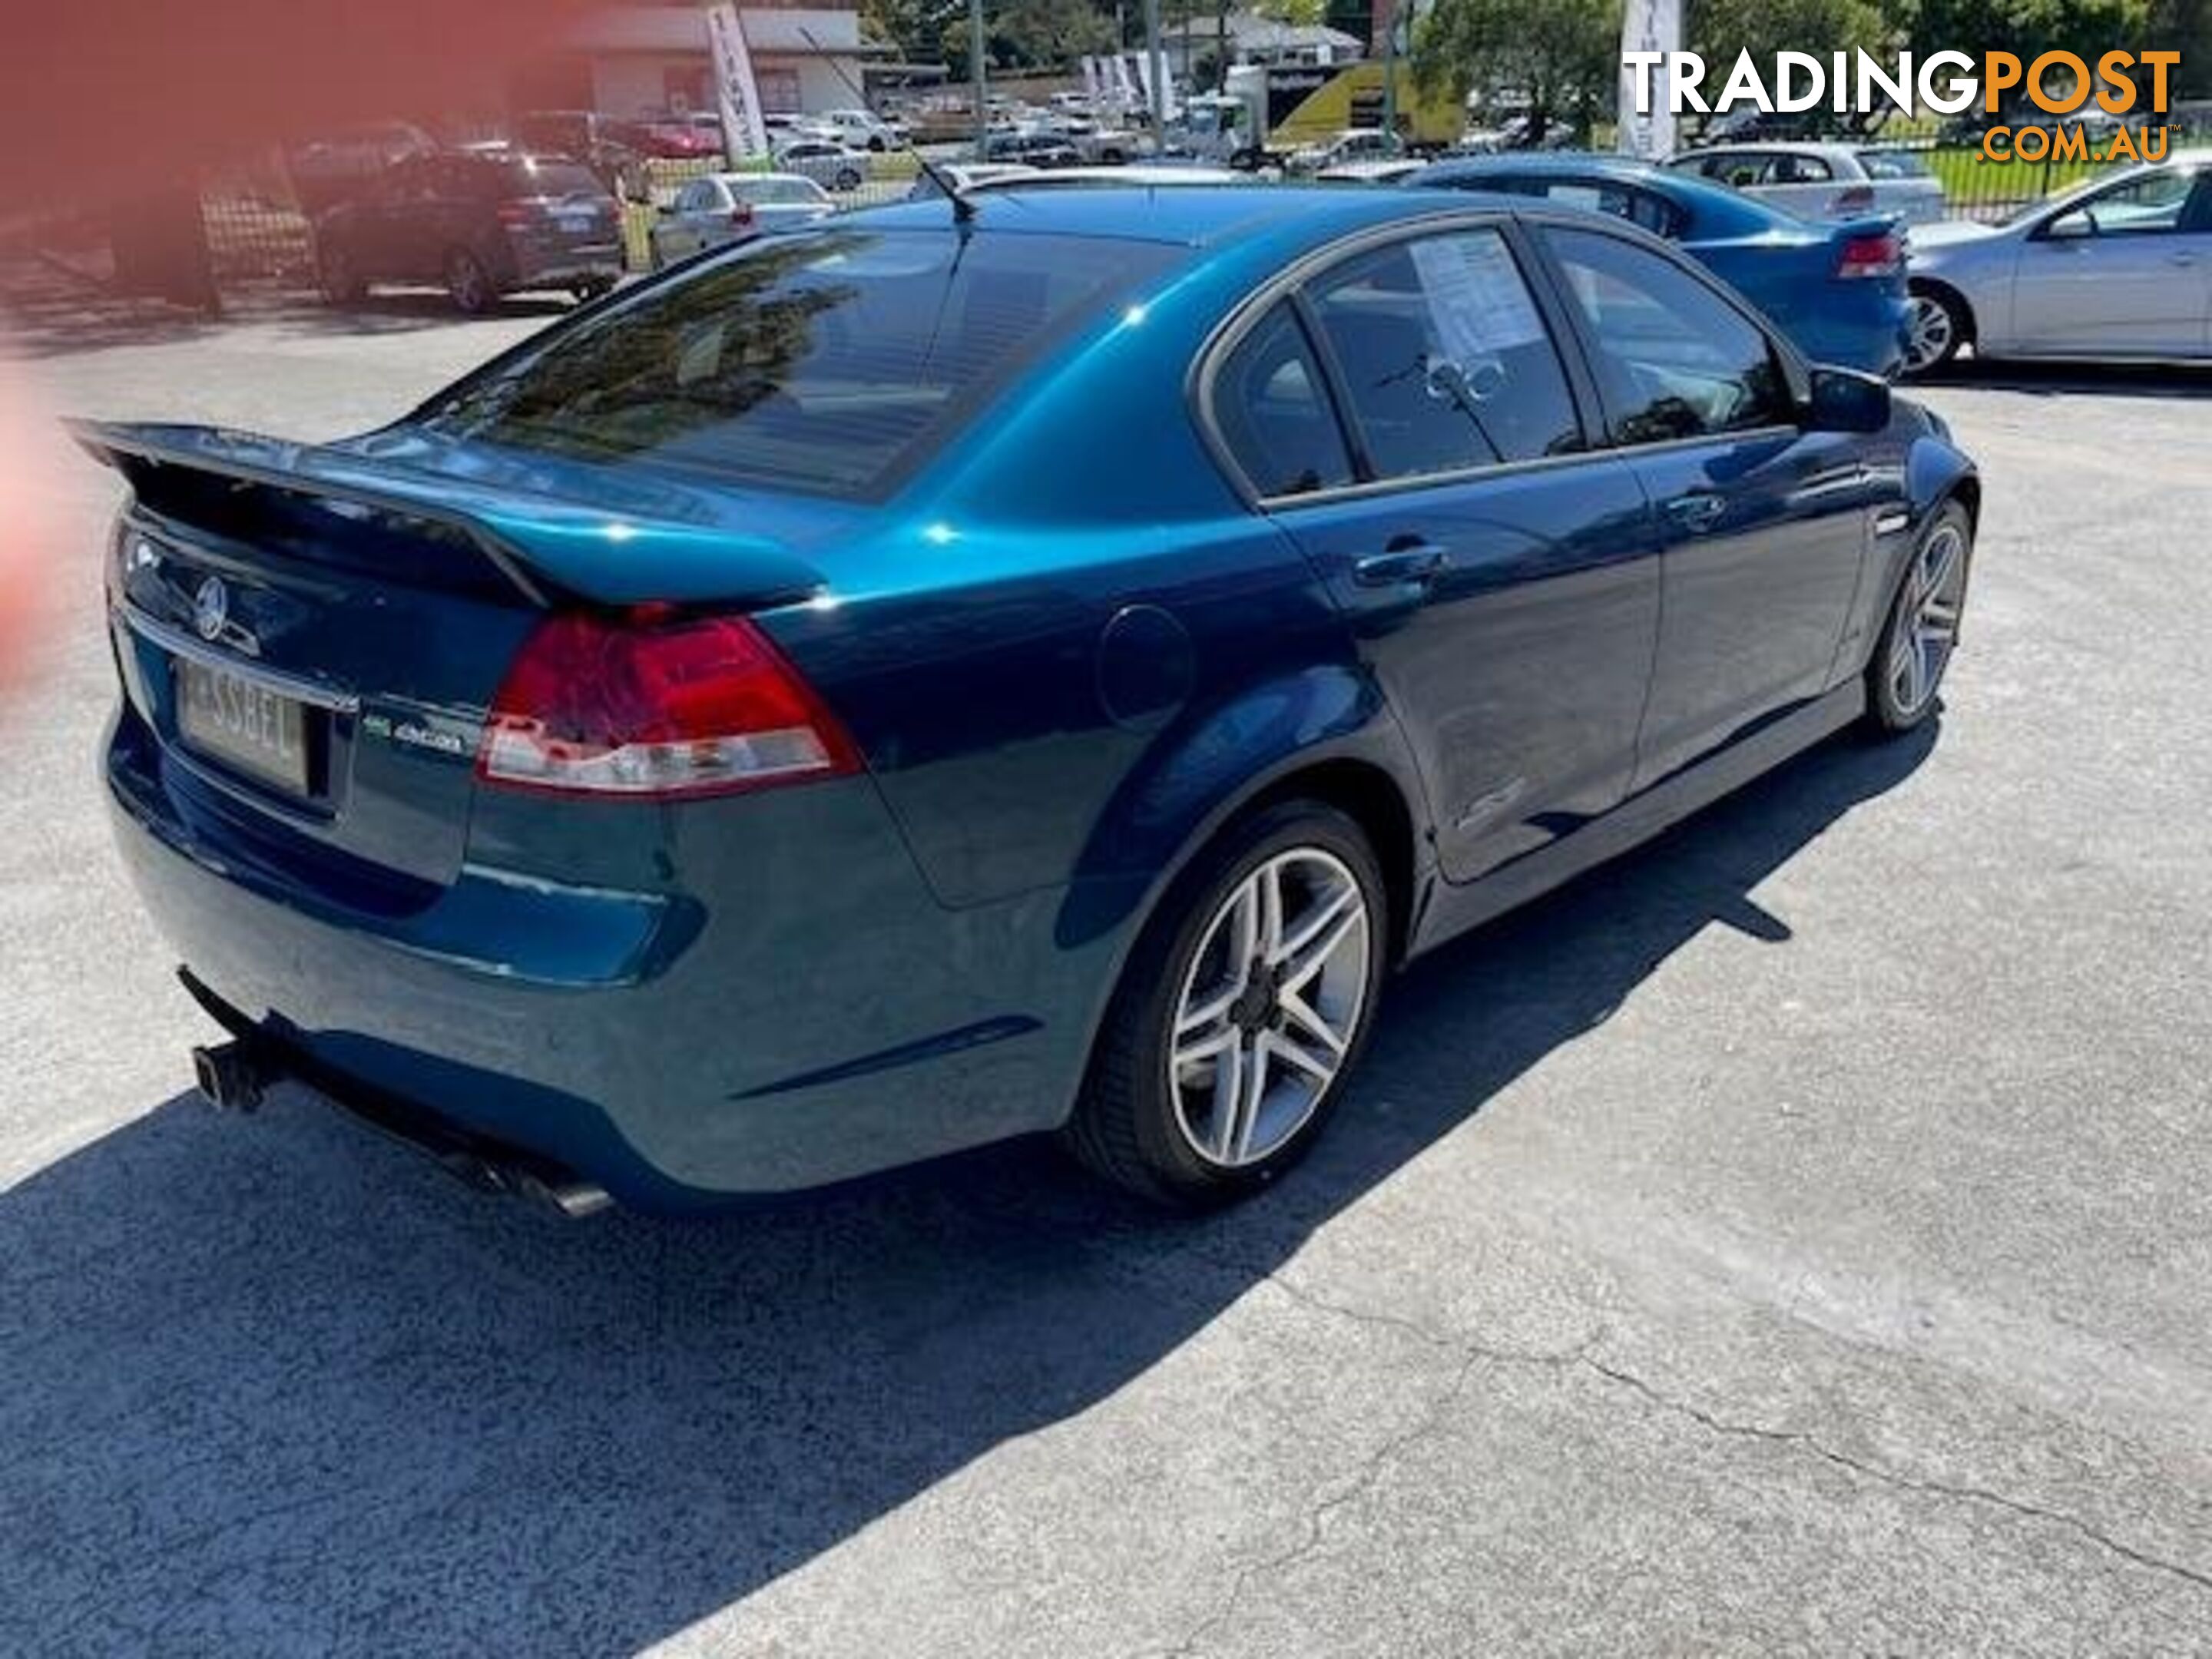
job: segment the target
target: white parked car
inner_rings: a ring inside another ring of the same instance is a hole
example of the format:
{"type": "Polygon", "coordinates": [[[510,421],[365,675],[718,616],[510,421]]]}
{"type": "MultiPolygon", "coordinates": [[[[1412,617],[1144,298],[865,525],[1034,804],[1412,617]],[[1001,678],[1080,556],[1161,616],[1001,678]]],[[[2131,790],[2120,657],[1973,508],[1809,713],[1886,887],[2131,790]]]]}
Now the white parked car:
{"type": "Polygon", "coordinates": [[[1391,160],[1402,153],[1403,145],[1381,129],[1355,129],[1344,131],[1328,141],[1298,147],[1285,159],[1285,170],[1291,174],[1310,174],[1360,161],[1391,160]]]}
{"type": "Polygon", "coordinates": [[[1315,175],[1318,181],[1380,185],[1393,185],[1428,167],[1431,162],[1422,158],[1396,157],[1356,161],[1325,167],[1315,175]]]}
{"type": "Polygon", "coordinates": [[[1978,356],[2171,361],[2212,359],[2212,149],[2179,152],[2161,164],[2130,167],[2022,210],[1998,225],[1955,222],[1914,231],[1906,246],[1910,304],[1905,371],[1921,373],[1948,362],[1971,342],[1978,356]]]}
{"type": "Polygon", "coordinates": [[[917,176],[906,199],[917,201],[941,198],[946,192],[939,179],[963,195],[999,181],[1042,177],[1042,170],[1020,163],[990,163],[959,162],[940,163],[917,176]]]}
{"type": "Polygon", "coordinates": [[[1669,168],[1704,177],[1762,198],[1803,218],[1835,221],[1875,213],[1895,214],[1910,224],[1934,223],[1945,218],[1947,207],[1943,187],[1913,152],[1901,149],[1842,143],[1720,143],[1674,155],[1663,164],[1669,168]]]}
{"type": "Polygon", "coordinates": [[[799,174],[839,192],[856,191],[869,176],[869,153],[832,140],[800,135],[793,137],[774,153],[779,170],[799,174]]]}
{"type": "Polygon", "coordinates": [[[860,149],[880,152],[902,147],[906,141],[902,127],[866,109],[848,108],[823,112],[809,118],[810,124],[844,143],[860,149]]]}
{"type": "Polygon", "coordinates": [[[769,230],[809,222],[833,214],[836,205],[812,179],[793,173],[726,173],[696,178],[682,185],[671,204],[662,210],[648,236],[654,269],[708,247],[741,240],[769,230]]]}

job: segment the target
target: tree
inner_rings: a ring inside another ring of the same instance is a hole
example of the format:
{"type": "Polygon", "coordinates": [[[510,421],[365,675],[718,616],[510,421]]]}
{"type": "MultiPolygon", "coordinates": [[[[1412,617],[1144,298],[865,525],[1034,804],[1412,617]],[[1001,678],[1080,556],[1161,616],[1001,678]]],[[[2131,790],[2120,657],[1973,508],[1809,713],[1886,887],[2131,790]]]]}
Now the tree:
{"type": "Polygon", "coordinates": [[[1567,121],[1586,142],[1591,124],[1611,108],[1618,70],[1622,0],[1437,0],[1415,29],[1412,64],[1415,80],[1425,96],[1510,94],[1529,115],[1533,137],[1540,138],[1547,127],[1567,121]]]}
{"type": "Polygon", "coordinates": [[[1113,51],[1115,46],[1111,10],[1102,11],[1093,0],[999,0],[987,9],[986,21],[988,54],[994,67],[1064,69],[1085,54],[1113,51]]]}
{"type": "MultiPolygon", "coordinates": [[[[1713,100],[1741,53],[1748,50],[1770,89],[1776,52],[1784,50],[1808,52],[1826,64],[1834,52],[1863,50],[1884,63],[1905,40],[1905,18],[1891,7],[1913,8],[1913,0],[1688,0],[1685,21],[1687,46],[1703,58],[1706,65],[1705,95],[1713,100]]],[[[1822,128],[1838,122],[1851,132],[1878,128],[1891,112],[1885,104],[1869,113],[1849,112],[1838,118],[1823,106],[1806,113],[1808,127],[1822,128]]],[[[1694,124],[1704,121],[1693,112],[1686,118],[1694,124]]]]}

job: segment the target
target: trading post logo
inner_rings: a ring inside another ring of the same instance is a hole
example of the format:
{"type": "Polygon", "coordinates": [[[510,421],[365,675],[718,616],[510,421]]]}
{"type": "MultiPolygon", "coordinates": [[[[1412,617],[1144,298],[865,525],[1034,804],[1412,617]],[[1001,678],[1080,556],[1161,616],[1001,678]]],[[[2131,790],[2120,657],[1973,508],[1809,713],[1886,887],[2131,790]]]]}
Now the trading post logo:
{"type": "Polygon", "coordinates": [[[1826,102],[1834,113],[1870,114],[1884,102],[1909,115],[1917,107],[1945,115],[1958,115],[1978,100],[1988,115],[1999,114],[2007,92],[2016,92],[2052,121],[1989,125],[1980,137],[1980,155],[1984,161],[2161,161],[2166,155],[2170,132],[2161,118],[2169,112],[2169,77],[2179,61],[2179,52],[2111,50],[2091,62],[2072,51],[2047,51],[2026,63],[2015,53],[1993,50],[1978,58],[1961,51],[1939,50],[1917,59],[1907,50],[1887,63],[1863,51],[1818,55],[1790,50],[1774,53],[1771,80],[1750,52],[1741,52],[1715,100],[1705,96],[1706,64],[1692,52],[1624,51],[1621,57],[1639,116],[1652,113],[1656,82],[1664,82],[1659,95],[1673,113],[1723,114],[1743,106],[1769,113],[1808,112],[1826,102]]]}

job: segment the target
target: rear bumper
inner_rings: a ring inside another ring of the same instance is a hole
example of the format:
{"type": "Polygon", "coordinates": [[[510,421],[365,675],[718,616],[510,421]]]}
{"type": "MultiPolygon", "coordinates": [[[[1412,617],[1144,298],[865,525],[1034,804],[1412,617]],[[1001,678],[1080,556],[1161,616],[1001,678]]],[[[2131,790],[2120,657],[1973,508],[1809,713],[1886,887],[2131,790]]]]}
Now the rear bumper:
{"type": "Polygon", "coordinates": [[[611,283],[625,274],[624,251],[619,240],[605,244],[537,247],[526,245],[511,247],[506,270],[501,273],[501,286],[512,289],[562,288],[587,283],[611,283]]]}
{"type": "Polygon", "coordinates": [[[428,907],[400,918],[324,912],[181,820],[161,779],[160,757],[123,720],[106,756],[108,791],[118,849],[155,921],[234,1032],[268,1039],[308,1063],[289,1067],[342,1099],[355,1089],[404,1102],[459,1133],[528,1152],[595,1182],[627,1206],[660,1211],[826,1184],[1057,1124],[1066,1116],[1118,940],[1066,951],[1053,945],[1055,893],[956,913],[935,903],[866,780],[774,792],[744,801],[747,847],[690,851],[695,886],[683,896],[577,888],[472,865],[428,907]]]}

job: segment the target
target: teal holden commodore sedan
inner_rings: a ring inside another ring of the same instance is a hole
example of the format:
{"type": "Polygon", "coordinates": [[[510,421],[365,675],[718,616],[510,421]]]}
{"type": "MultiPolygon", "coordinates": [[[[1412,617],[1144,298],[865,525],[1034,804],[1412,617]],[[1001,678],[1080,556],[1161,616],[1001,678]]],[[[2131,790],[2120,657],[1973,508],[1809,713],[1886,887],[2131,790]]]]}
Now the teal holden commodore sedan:
{"type": "Polygon", "coordinates": [[[197,1055],[203,1089],[234,1106],[295,1077],[487,1184],[586,1211],[609,1200],[665,1210],[833,1182],[985,1142],[1051,1131],[1105,1176],[1164,1201],[1198,1206],[1248,1194],[1309,1147],[1353,1074],[1393,966],[1579,872],[1849,723],[1894,732],[1928,720],[1958,631],[1980,486],[1942,425],[1866,375],[1810,365],[1729,289],[1634,226],[1520,198],[1245,186],[994,192],[857,214],[704,254],[563,319],[379,431],[316,447],[188,426],[81,425],[79,439],[130,483],[109,563],[109,615],[122,691],[104,759],[122,852],[194,995],[231,1036],[197,1055]]]}

